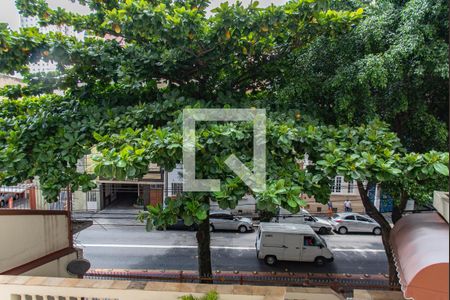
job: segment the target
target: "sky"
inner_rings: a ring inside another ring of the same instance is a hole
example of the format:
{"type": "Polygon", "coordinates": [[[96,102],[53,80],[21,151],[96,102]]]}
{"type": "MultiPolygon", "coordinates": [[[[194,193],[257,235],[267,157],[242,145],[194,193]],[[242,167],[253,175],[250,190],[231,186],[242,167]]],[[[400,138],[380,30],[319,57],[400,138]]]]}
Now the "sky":
{"type": "MultiPolygon", "coordinates": [[[[15,6],[15,0],[0,0],[0,22],[8,23],[12,29],[17,30],[20,24],[19,16],[17,10],[15,6]]],[[[69,0],[46,0],[52,8],[59,6],[63,8],[67,9],[81,13],[88,13],[88,9],[75,3],[69,0]]],[[[261,7],[267,6],[272,3],[278,4],[282,4],[288,1],[286,0],[260,0],[259,2],[261,7]]],[[[211,0],[211,6],[214,7],[220,3],[226,1],[218,0],[211,0]]],[[[245,4],[250,3],[252,0],[240,0],[245,4]]],[[[232,0],[228,2],[233,2],[232,0]]]]}

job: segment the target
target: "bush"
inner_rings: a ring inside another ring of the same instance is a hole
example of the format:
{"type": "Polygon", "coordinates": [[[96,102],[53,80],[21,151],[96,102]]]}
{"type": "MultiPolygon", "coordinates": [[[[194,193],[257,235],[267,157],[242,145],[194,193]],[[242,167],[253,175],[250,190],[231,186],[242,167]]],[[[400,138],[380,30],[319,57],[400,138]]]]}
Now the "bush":
{"type": "Polygon", "coordinates": [[[192,295],[186,295],[179,298],[182,300],[218,300],[219,298],[218,293],[214,290],[213,290],[204,295],[200,297],[195,297],[192,295]]]}
{"type": "Polygon", "coordinates": [[[272,218],[276,216],[276,213],[269,211],[263,210],[259,210],[258,213],[259,217],[261,222],[270,222],[272,218]]]}

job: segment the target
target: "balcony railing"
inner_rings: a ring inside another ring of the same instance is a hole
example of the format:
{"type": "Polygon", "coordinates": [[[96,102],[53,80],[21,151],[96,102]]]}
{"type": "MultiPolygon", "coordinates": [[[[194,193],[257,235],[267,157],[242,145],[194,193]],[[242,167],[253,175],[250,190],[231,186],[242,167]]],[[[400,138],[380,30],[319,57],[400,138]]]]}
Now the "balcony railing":
{"type": "MultiPolygon", "coordinates": [[[[221,300],[274,300],[297,299],[320,300],[318,299],[341,300],[345,298],[328,288],[259,286],[241,285],[221,285],[184,283],[150,282],[115,280],[102,280],[44,277],[20,276],[10,276],[0,275],[0,299],[5,300],[131,300],[146,300],[150,299],[167,300],[175,300],[186,295],[201,296],[213,290],[217,292],[221,300]]],[[[374,299],[404,299],[399,291],[377,291],[355,290],[353,294],[355,299],[365,300],[374,299]]]]}

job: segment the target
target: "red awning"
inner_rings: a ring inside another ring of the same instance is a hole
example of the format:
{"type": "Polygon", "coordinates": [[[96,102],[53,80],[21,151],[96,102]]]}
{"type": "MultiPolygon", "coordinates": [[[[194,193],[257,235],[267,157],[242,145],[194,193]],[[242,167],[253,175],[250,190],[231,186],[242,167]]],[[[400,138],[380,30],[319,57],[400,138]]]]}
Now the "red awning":
{"type": "Polygon", "coordinates": [[[392,230],[390,241],[392,247],[403,292],[405,297],[417,300],[449,300],[449,225],[438,213],[428,213],[412,214],[404,217],[397,222],[392,230]]]}

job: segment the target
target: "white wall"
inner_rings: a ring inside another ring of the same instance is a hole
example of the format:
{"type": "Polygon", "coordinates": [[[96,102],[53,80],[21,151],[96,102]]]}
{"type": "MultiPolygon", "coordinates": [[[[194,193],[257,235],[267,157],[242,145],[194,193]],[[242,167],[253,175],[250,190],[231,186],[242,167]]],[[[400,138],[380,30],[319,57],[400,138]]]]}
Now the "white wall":
{"type": "Polygon", "coordinates": [[[167,196],[171,197],[177,195],[173,193],[172,188],[172,183],[181,183],[183,182],[182,173],[183,169],[181,164],[177,164],[176,168],[171,171],[172,172],[167,172],[167,181],[165,189],[168,191],[167,194],[167,196]]]}
{"type": "Polygon", "coordinates": [[[36,276],[57,277],[78,277],[75,275],[69,274],[67,271],[67,266],[70,261],[77,259],[77,254],[78,253],[74,252],[68,255],[67,255],[43,265],[26,272],[25,272],[20,275],[29,276],[36,276]]]}
{"type": "Polygon", "coordinates": [[[1,246],[0,257],[0,273],[14,268],[70,246],[68,232],[68,220],[66,215],[0,215],[0,222],[1,226],[0,235],[1,246]]]}

